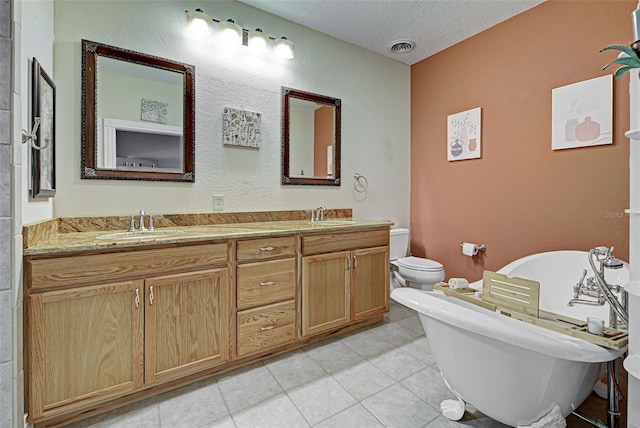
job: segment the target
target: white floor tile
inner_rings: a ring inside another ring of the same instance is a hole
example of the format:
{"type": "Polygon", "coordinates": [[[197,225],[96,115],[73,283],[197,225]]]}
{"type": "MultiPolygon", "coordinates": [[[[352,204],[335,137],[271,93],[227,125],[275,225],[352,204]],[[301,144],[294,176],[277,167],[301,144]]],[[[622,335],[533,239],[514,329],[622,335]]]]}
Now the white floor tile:
{"type": "Polygon", "coordinates": [[[395,345],[403,345],[423,335],[423,333],[418,333],[403,326],[396,322],[397,323],[389,323],[377,326],[369,330],[388,342],[389,342],[395,345]]]}
{"type": "Polygon", "coordinates": [[[362,405],[387,427],[392,428],[422,427],[439,416],[440,412],[436,410],[410,392],[399,384],[395,384],[390,387],[362,401],[362,405]]]}
{"type": "Polygon", "coordinates": [[[439,371],[431,367],[429,367],[404,379],[400,383],[417,396],[435,408],[439,408],[441,402],[446,399],[456,399],[455,395],[446,387],[439,371]]]}
{"type": "Polygon", "coordinates": [[[228,411],[215,379],[207,379],[177,390],[171,391],[161,395],[158,398],[158,403],[161,422],[163,426],[174,427],[185,426],[198,427],[229,415],[228,411]]]}
{"type": "Polygon", "coordinates": [[[402,319],[416,314],[416,312],[403,306],[392,301],[390,305],[390,311],[384,315],[385,319],[392,322],[397,321],[402,319]]]}
{"type": "Polygon", "coordinates": [[[262,402],[258,404],[233,415],[234,420],[237,428],[288,428],[308,427],[309,425],[305,419],[287,395],[283,393],[262,402]]]}
{"type": "Polygon", "coordinates": [[[402,325],[402,326],[411,330],[421,335],[425,334],[423,326],[419,319],[418,315],[414,315],[397,321],[397,324],[402,325]]]}
{"type": "Polygon", "coordinates": [[[358,400],[362,400],[380,391],[393,384],[395,381],[368,361],[365,361],[344,369],[333,374],[334,378],[349,392],[358,400]]]}
{"type": "Polygon", "coordinates": [[[403,379],[428,367],[426,363],[421,360],[416,358],[404,351],[399,349],[395,349],[369,360],[372,364],[397,381],[403,379]]]}
{"type": "Polygon", "coordinates": [[[329,376],[325,376],[288,391],[289,396],[293,402],[303,415],[312,425],[336,414],[356,403],[356,401],[336,380],[329,376]]]}
{"type": "Polygon", "coordinates": [[[400,347],[401,350],[406,352],[414,357],[419,359],[424,362],[428,365],[432,365],[436,362],[435,358],[432,353],[432,351],[427,338],[423,336],[416,339],[400,347]]]}
{"type": "Polygon", "coordinates": [[[384,428],[384,425],[379,421],[368,411],[361,404],[357,404],[313,426],[315,428],[384,428]]]}
{"type": "Polygon", "coordinates": [[[327,374],[324,369],[303,351],[297,350],[270,359],[265,361],[265,365],[285,391],[327,374]]]}
{"type": "Polygon", "coordinates": [[[218,385],[229,410],[232,414],[262,401],[283,391],[277,381],[263,365],[254,365],[250,370],[241,372],[233,376],[225,378],[219,381],[218,385]]]}
{"type": "Polygon", "coordinates": [[[347,336],[341,340],[342,342],[354,351],[366,358],[371,358],[381,354],[397,346],[381,338],[370,330],[366,330],[347,336]]]}
{"type": "Polygon", "coordinates": [[[364,360],[362,356],[355,352],[340,341],[318,345],[314,345],[304,348],[305,352],[322,367],[328,372],[332,373],[364,360]]]}

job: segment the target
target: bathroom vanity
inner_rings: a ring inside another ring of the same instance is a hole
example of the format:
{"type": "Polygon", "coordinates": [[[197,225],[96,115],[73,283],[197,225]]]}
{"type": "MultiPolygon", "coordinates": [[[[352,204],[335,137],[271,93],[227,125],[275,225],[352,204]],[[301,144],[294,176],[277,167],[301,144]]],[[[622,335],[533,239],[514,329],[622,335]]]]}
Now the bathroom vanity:
{"type": "MultiPolygon", "coordinates": [[[[71,227],[61,218],[25,231],[27,245],[24,252],[26,406],[29,420],[37,426],[52,426],[72,422],[200,380],[206,377],[382,320],[389,307],[389,222],[340,220],[312,223],[305,220],[263,221],[203,224],[210,220],[201,215],[193,225],[169,227],[175,234],[130,238],[125,234],[71,227]]],[[[173,223],[184,224],[195,216],[184,216],[173,223]]],[[[87,224],[115,222],[91,219],[87,224]]]]}

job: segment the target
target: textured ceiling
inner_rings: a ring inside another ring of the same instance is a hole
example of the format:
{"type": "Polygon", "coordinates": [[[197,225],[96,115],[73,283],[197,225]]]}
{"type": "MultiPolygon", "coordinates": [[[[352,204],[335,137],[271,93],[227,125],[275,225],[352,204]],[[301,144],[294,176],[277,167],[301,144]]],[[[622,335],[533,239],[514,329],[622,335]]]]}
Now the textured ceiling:
{"type": "Polygon", "coordinates": [[[436,53],[543,2],[545,0],[238,0],[246,4],[372,51],[410,65],[436,53]],[[409,53],[394,54],[387,51],[387,46],[392,42],[399,39],[408,39],[415,42],[415,49],[409,53]]]}

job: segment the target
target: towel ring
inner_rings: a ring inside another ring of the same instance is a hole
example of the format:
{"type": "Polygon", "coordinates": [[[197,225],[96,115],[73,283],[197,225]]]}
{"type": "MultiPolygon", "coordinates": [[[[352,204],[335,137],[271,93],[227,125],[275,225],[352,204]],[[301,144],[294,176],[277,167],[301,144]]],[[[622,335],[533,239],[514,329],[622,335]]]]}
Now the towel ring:
{"type": "Polygon", "coordinates": [[[365,176],[362,175],[358,173],[354,173],[354,187],[355,191],[359,193],[363,193],[367,191],[368,187],[368,182],[365,176]]]}

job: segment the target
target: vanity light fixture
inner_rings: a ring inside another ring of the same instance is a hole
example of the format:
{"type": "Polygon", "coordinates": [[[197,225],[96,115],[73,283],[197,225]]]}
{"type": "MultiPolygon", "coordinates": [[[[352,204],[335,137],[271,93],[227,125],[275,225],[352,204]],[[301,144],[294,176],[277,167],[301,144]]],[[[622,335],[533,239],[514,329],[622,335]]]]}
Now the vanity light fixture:
{"type": "Polygon", "coordinates": [[[243,29],[239,25],[235,23],[233,19],[229,19],[226,21],[221,21],[217,24],[221,32],[221,37],[224,44],[229,47],[241,45],[243,41],[243,29]]]}
{"type": "Polygon", "coordinates": [[[269,49],[270,41],[269,36],[264,33],[261,28],[255,28],[257,29],[248,32],[248,46],[252,51],[260,53],[265,52],[269,49]]]}
{"type": "Polygon", "coordinates": [[[276,39],[264,33],[260,27],[253,30],[248,30],[235,23],[233,19],[223,21],[213,18],[206,14],[203,10],[198,8],[192,11],[185,11],[189,30],[198,35],[205,36],[214,34],[214,23],[217,23],[218,29],[222,42],[227,46],[234,46],[243,45],[249,47],[253,52],[262,53],[271,50],[276,57],[288,59],[294,58],[294,44],[284,36],[276,39]]]}
{"type": "Polygon", "coordinates": [[[193,11],[186,11],[187,20],[187,24],[189,31],[198,36],[204,36],[213,34],[213,22],[211,18],[203,12],[203,10],[198,8],[193,11]]]}
{"type": "Polygon", "coordinates": [[[294,46],[292,42],[288,40],[284,35],[278,39],[274,40],[274,51],[276,56],[286,59],[290,59],[294,58],[294,46]]]}

